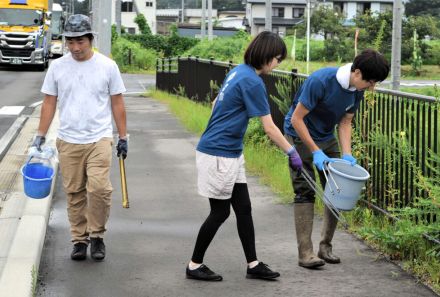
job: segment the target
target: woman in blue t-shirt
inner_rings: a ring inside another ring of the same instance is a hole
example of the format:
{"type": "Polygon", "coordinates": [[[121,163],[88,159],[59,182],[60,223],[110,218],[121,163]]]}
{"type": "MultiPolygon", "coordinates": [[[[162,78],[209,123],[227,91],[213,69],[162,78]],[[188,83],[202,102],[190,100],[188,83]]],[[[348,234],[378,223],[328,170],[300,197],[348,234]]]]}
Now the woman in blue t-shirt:
{"type": "Polygon", "coordinates": [[[279,277],[279,273],[271,270],[267,265],[257,260],[255,245],[254,227],[251,213],[251,205],[246,180],[243,153],[243,139],[250,117],[260,117],[265,132],[273,142],[281,148],[289,157],[289,166],[296,171],[301,170],[302,162],[294,147],[284,137],[273,121],[270,112],[267,94],[264,83],[259,75],[270,73],[286,56],[286,47],[282,39],[276,34],[269,32],[261,32],[249,45],[244,56],[244,64],[240,64],[229,72],[213,105],[213,111],[206,129],[201,138],[197,148],[196,157],[198,173],[198,191],[200,195],[209,198],[211,210],[209,215],[201,227],[196,242],[192,257],[186,269],[187,278],[212,281],[221,281],[223,277],[210,270],[203,262],[205,252],[220,226],[229,217],[231,204],[236,215],[238,232],[248,264],[246,278],[273,279],[279,277]]]}
{"type": "MultiPolygon", "coordinates": [[[[324,163],[333,161],[329,158],[340,158],[339,144],[342,150],[342,159],[350,162],[354,165],[356,160],[351,153],[351,126],[352,120],[366,89],[373,89],[376,83],[384,80],[388,75],[390,67],[383,55],[374,50],[368,49],[356,57],[353,62],[337,68],[323,68],[311,74],[303,84],[295,96],[292,107],[285,118],[284,130],[286,137],[290,143],[295,145],[303,161],[303,170],[314,178],[313,164],[317,167],[321,183],[325,188],[325,181],[323,171],[324,163]],[[336,125],[338,128],[339,146],[334,134],[336,125]]],[[[326,263],[340,263],[340,258],[333,254],[331,242],[337,225],[337,219],[326,206],[325,206],[321,239],[318,255],[314,254],[311,238],[313,223],[315,194],[303,177],[291,172],[292,184],[296,195],[294,201],[295,224],[298,244],[299,265],[308,268],[320,267],[326,263]]]]}

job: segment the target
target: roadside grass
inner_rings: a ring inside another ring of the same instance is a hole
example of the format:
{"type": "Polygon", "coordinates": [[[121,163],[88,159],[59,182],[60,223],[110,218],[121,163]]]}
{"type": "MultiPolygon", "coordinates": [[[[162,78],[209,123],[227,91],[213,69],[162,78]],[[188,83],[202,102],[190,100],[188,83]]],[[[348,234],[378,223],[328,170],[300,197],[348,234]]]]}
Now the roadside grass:
{"type": "MultiPolygon", "coordinates": [[[[399,224],[392,223],[383,216],[374,214],[370,209],[363,207],[357,207],[352,211],[343,213],[349,224],[349,231],[355,233],[377,249],[385,254],[391,259],[396,261],[406,270],[412,273],[438,293],[440,293],[440,260],[435,256],[440,254],[437,248],[433,249],[421,239],[421,234],[414,231],[414,223],[410,220],[402,220],[399,224]]],[[[293,203],[293,193],[290,180],[286,157],[264,134],[259,119],[252,119],[249,124],[245,140],[244,151],[247,169],[250,174],[258,176],[263,184],[267,185],[278,195],[277,203],[293,203]]],[[[188,130],[198,135],[202,134],[208,122],[211,112],[211,106],[196,103],[186,98],[160,91],[151,91],[148,95],[169,105],[170,109],[188,130]]],[[[322,214],[323,203],[318,198],[314,207],[322,214]]]]}
{"type": "MultiPolygon", "coordinates": [[[[419,75],[413,75],[411,65],[401,65],[401,79],[410,80],[440,80],[440,65],[423,65],[419,75]]],[[[288,57],[277,67],[277,70],[291,71],[293,69],[297,69],[298,73],[307,74],[306,69],[306,62],[297,60],[295,61],[288,57]]],[[[348,62],[328,61],[309,61],[309,74],[315,71],[324,67],[338,67],[347,63],[348,62]]],[[[387,79],[391,79],[390,75],[387,79]]]]}
{"type": "Polygon", "coordinates": [[[179,96],[170,94],[166,92],[154,90],[148,93],[148,95],[164,103],[168,104],[169,108],[189,131],[195,133],[200,136],[203,132],[207,125],[211,112],[211,108],[207,105],[200,104],[190,100],[184,97],[179,96]]]}
{"type": "Polygon", "coordinates": [[[290,180],[289,170],[287,164],[287,159],[284,153],[273,145],[266,143],[259,144],[251,143],[246,143],[244,146],[244,152],[246,163],[246,168],[250,174],[259,176],[261,183],[270,187],[272,191],[278,195],[278,202],[283,203],[289,203],[293,202],[293,192],[290,180]]]}
{"type": "Polygon", "coordinates": [[[440,94],[437,86],[429,86],[425,87],[402,87],[401,86],[400,91],[417,94],[421,95],[432,96],[438,98],[440,94]]]}

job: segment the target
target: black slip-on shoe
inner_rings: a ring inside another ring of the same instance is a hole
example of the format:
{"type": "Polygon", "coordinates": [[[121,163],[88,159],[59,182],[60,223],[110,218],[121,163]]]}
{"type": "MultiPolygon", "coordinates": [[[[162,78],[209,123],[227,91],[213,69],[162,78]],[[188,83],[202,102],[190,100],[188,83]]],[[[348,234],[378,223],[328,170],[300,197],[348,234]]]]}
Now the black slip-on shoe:
{"type": "Polygon", "coordinates": [[[253,268],[247,268],[247,273],[246,278],[253,279],[262,279],[271,280],[276,278],[280,276],[280,273],[271,270],[268,265],[262,262],[260,262],[253,268]]]}
{"type": "Polygon", "coordinates": [[[71,259],[77,261],[85,260],[86,259],[87,251],[87,244],[80,242],[74,244],[73,249],[71,255],[71,259]]]}
{"type": "Polygon", "coordinates": [[[90,248],[91,253],[91,257],[96,261],[102,261],[105,257],[105,245],[102,238],[90,238],[91,244],[91,250],[90,248]]]}
{"type": "Polygon", "coordinates": [[[186,272],[186,278],[191,279],[201,280],[208,281],[222,281],[222,276],[217,274],[208,268],[206,265],[202,264],[199,268],[192,270],[191,271],[187,265],[186,272]]]}

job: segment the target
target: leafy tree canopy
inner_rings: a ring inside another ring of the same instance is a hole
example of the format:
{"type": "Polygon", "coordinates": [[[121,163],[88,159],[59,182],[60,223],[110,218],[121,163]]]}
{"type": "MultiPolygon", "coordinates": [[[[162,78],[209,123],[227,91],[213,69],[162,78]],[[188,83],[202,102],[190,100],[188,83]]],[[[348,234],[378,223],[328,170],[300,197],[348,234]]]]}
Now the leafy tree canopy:
{"type": "Polygon", "coordinates": [[[342,23],[344,16],[341,14],[334,11],[334,9],[326,6],[321,6],[316,10],[315,10],[311,18],[311,29],[313,33],[323,33],[325,39],[337,34],[343,30],[342,23]]]}
{"type": "Polygon", "coordinates": [[[440,0],[407,0],[409,1],[405,3],[405,13],[407,16],[422,15],[427,15],[440,16],[440,0]]]}

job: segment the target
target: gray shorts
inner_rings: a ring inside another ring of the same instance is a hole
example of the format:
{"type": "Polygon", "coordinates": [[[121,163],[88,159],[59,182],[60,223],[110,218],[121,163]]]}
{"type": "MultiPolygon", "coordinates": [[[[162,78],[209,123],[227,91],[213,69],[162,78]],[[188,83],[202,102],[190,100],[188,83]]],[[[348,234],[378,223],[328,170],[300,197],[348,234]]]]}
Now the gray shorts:
{"type": "Polygon", "coordinates": [[[243,154],[236,158],[229,158],[210,155],[197,151],[196,152],[196,161],[198,172],[198,191],[201,196],[218,199],[230,199],[232,194],[233,188],[235,183],[246,183],[245,167],[244,166],[245,162],[243,154]]]}

